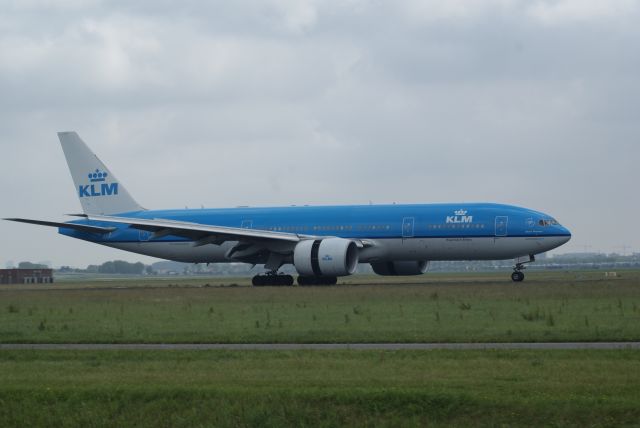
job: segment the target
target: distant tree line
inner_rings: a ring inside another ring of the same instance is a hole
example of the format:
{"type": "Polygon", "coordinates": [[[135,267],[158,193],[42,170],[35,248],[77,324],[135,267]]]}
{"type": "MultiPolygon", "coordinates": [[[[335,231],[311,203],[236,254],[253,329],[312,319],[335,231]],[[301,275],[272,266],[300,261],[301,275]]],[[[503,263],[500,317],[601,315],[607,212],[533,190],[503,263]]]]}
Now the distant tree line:
{"type": "Polygon", "coordinates": [[[46,266],[48,265],[35,263],[24,261],[18,264],[18,268],[21,269],[47,269],[50,267],[46,266]]]}
{"type": "Polygon", "coordinates": [[[73,268],[69,266],[63,266],[57,271],[61,273],[84,273],[107,274],[125,274],[130,275],[153,274],[155,273],[152,267],[139,262],[135,263],[131,263],[120,260],[106,262],[100,265],[90,265],[85,269],[73,268]]]}
{"type": "Polygon", "coordinates": [[[119,260],[105,262],[100,265],[90,265],[86,268],[87,273],[114,274],[123,274],[138,275],[142,274],[145,270],[145,265],[140,262],[134,263],[130,263],[125,261],[119,260]]]}

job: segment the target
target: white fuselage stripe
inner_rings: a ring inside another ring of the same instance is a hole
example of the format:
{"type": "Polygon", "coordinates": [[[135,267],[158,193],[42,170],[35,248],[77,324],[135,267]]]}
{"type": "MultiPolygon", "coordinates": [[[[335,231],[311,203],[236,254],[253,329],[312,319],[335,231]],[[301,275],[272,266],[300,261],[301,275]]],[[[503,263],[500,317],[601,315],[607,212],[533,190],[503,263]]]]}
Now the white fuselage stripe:
{"type": "MultiPolygon", "coordinates": [[[[567,241],[569,237],[557,236],[543,236],[539,237],[524,237],[440,238],[377,239],[372,241],[374,245],[361,249],[359,255],[359,262],[364,263],[375,261],[410,260],[500,260],[541,253],[560,246],[567,241]]],[[[115,248],[160,258],[192,263],[238,262],[238,260],[227,258],[226,253],[238,242],[226,242],[221,245],[210,244],[196,247],[189,241],[166,242],[160,241],[148,241],[144,242],[106,243],[102,244],[115,248]]]]}

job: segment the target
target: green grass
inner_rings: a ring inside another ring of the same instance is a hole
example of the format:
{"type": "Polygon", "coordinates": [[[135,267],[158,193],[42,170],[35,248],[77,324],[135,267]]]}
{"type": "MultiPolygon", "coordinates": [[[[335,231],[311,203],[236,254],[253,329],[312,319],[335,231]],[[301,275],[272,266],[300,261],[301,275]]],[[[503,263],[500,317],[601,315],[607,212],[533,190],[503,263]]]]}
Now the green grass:
{"type": "Polygon", "coordinates": [[[47,351],[0,351],[0,424],[4,427],[25,426],[349,426],[506,425],[511,426],[634,426],[640,419],[640,351],[502,351],[300,351],[296,352],[180,351],[47,351]]]}
{"type": "MultiPolygon", "coordinates": [[[[0,351],[0,427],[47,426],[217,426],[637,426],[640,419],[640,350],[517,350],[443,351],[0,351]]],[[[640,272],[626,271],[621,278],[605,279],[601,272],[555,273],[531,273],[524,285],[512,285],[503,274],[436,275],[414,278],[349,277],[346,285],[334,287],[246,288],[246,279],[177,279],[123,280],[64,283],[47,286],[4,286],[0,288],[0,342],[363,342],[640,340],[640,272]]]]}
{"type": "Polygon", "coordinates": [[[364,284],[329,287],[279,287],[205,286],[213,281],[208,279],[166,282],[150,281],[79,284],[61,284],[46,289],[9,287],[0,290],[0,343],[93,342],[99,343],[156,342],[177,343],[394,342],[622,341],[640,340],[640,273],[626,271],[621,278],[604,279],[601,273],[551,274],[532,274],[525,284],[516,285],[491,275],[469,275],[428,277],[428,282],[371,284],[368,278],[360,279],[364,284]]]}

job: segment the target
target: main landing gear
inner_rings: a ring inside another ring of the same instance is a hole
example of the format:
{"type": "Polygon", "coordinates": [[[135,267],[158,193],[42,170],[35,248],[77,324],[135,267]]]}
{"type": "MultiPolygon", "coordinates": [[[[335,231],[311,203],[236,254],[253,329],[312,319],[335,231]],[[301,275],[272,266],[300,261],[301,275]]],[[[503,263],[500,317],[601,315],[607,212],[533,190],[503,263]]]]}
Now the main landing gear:
{"type": "Polygon", "coordinates": [[[513,282],[521,282],[525,279],[525,275],[522,271],[526,268],[525,264],[530,263],[535,261],[535,256],[531,255],[526,258],[520,258],[516,259],[514,268],[514,272],[510,275],[513,282]]]}
{"type": "MultiPolygon", "coordinates": [[[[294,284],[294,280],[293,276],[284,274],[279,274],[275,271],[271,271],[264,274],[254,276],[252,279],[252,286],[291,286],[294,284]]],[[[333,276],[298,276],[297,283],[301,286],[312,286],[337,285],[337,277],[333,276]]]]}
{"type": "Polygon", "coordinates": [[[337,277],[333,276],[298,276],[297,282],[300,286],[323,285],[337,285],[337,277]]]}
{"type": "Polygon", "coordinates": [[[252,285],[257,286],[292,286],[294,282],[293,276],[284,274],[279,274],[275,271],[272,271],[262,275],[257,275],[252,278],[252,285]]]}

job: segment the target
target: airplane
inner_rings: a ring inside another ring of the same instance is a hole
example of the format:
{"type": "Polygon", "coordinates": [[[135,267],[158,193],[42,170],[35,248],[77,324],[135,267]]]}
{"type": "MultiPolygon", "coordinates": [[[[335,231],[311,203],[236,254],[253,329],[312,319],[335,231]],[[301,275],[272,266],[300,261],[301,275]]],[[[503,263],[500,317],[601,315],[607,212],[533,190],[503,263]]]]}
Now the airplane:
{"type": "Polygon", "coordinates": [[[557,248],[570,240],[571,232],[549,215],[530,209],[494,203],[413,204],[325,206],[301,206],[249,208],[147,210],[138,203],[116,177],[75,132],[59,132],[58,136],[83,210],[83,214],[72,214],[80,218],[67,222],[55,222],[11,217],[4,220],[55,227],[63,235],[114,248],[158,258],[191,263],[222,263],[241,262],[264,266],[266,272],[253,277],[252,285],[294,285],[294,277],[277,272],[283,265],[292,264],[298,274],[298,285],[332,285],[337,283],[337,278],[354,274],[359,263],[369,263],[376,274],[386,276],[420,275],[426,272],[430,261],[451,260],[495,260],[514,259],[512,281],[523,282],[525,265],[535,261],[535,255],[557,248]]]}

